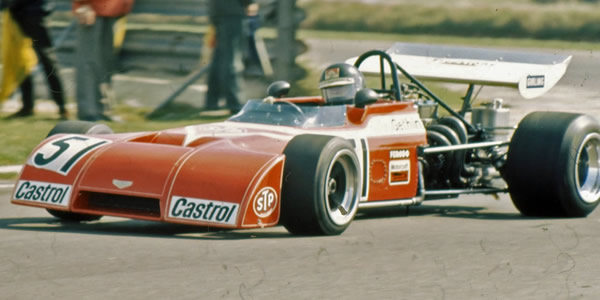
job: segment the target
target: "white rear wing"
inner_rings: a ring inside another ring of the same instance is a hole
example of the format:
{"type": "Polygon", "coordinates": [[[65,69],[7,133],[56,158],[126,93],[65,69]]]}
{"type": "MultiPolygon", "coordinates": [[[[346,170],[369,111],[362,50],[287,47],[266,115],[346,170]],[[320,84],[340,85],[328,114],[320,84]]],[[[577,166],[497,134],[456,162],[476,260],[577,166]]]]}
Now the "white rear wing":
{"type": "MultiPolygon", "coordinates": [[[[393,61],[414,77],[424,80],[433,80],[447,82],[514,87],[518,89],[522,97],[529,99],[541,96],[553,87],[565,73],[572,56],[566,55],[494,50],[479,48],[433,45],[406,43],[396,43],[386,51],[391,57],[393,61]]],[[[370,57],[361,64],[360,69],[363,73],[380,73],[380,62],[378,57],[370,57]]],[[[352,57],[345,62],[352,64],[356,61],[357,57],[352,57]]],[[[389,67],[384,63],[386,73],[390,72],[389,67]]]]}

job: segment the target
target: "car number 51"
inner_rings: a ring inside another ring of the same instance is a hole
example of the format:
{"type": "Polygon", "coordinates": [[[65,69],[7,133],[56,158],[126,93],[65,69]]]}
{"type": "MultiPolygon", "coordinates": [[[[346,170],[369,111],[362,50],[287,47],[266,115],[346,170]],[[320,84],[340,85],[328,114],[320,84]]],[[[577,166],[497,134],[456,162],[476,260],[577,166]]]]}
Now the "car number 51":
{"type": "Polygon", "coordinates": [[[29,164],[37,168],[45,169],[56,172],[63,175],[66,175],[78,161],[91,151],[99,147],[109,144],[111,141],[109,140],[91,137],[76,135],[68,135],[46,144],[37,150],[31,157],[28,163],[29,164]]]}

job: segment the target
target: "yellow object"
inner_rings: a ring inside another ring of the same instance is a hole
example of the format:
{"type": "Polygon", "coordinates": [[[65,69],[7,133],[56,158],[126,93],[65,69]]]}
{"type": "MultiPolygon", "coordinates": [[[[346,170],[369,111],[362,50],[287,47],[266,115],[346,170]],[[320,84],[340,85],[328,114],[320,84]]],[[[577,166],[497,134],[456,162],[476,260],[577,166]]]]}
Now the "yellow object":
{"type": "Polygon", "coordinates": [[[113,38],[113,42],[116,54],[117,53],[121,51],[124,41],[126,33],[126,27],[127,17],[123,16],[116,21],[113,27],[113,31],[114,33],[113,38]]]}
{"type": "Polygon", "coordinates": [[[24,35],[18,26],[14,21],[8,10],[2,11],[2,50],[1,48],[3,69],[0,87],[0,103],[3,103],[15,90],[19,85],[32,71],[37,64],[37,57],[32,46],[32,40],[24,35]]]}

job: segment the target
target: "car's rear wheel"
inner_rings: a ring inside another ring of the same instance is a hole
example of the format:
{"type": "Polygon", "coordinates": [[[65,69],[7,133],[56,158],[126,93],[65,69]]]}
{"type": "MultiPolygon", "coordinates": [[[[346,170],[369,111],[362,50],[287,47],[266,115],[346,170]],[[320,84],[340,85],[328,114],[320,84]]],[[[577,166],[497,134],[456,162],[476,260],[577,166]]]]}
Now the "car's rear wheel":
{"type": "MultiPolygon", "coordinates": [[[[47,135],[50,136],[57,134],[110,134],[114,132],[106,125],[97,123],[82,121],[64,121],[59,123],[54,128],[53,127],[47,135]]],[[[53,216],[60,219],[70,221],[93,221],[98,220],[103,216],[99,215],[84,214],[52,209],[46,209],[53,216]]]]}
{"type": "Polygon", "coordinates": [[[600,126],[597,120],[587,115],[553,112],[535,112],[525,117],[520,123],[510,143],[506,165],[503,172],[514,204],[522,214],[530,216],[553,217],[583,217],[592,212],[600,201],[600,126]]]}
{"type": "Polygon", "coordinates": [[[349,226],[357,211],[360,194],[360,174],[356,155],[350,142],[337,137],[313,135],[302,135],[294,138],[289,142],[284,152],[286,160],[283,178],[282,195],[282,210],[281,222],[290,233],[297,234],[339,235],[349,226]]]}

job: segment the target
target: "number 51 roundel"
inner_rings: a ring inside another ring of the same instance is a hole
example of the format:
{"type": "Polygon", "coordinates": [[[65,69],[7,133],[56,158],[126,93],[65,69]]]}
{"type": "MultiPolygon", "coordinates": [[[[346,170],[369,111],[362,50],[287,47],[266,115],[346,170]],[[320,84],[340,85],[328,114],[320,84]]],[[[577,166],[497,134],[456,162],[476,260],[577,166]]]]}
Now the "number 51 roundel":
{"type": "Polygon", "coordinates": [[[67,135],[44,145],[35,152],[30,158],[28,164],[38,168],[46,169],[64,175],[66,175],[76,163],[88,153],[94,149],[111,143],[110,140],[77,135],[67,135]]]}

